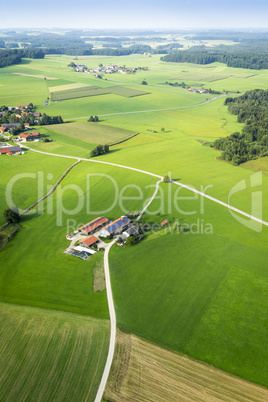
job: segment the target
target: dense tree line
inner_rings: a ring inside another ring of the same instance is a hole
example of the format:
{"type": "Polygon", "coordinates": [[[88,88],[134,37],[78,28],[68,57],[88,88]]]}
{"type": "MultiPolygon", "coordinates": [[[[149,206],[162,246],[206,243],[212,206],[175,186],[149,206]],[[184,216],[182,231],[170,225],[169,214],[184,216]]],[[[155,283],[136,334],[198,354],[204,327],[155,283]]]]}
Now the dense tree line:
{"type": "MultiPolygon", "coordinates": [[[[6,106],[0,106],[0,111],[4,111],[6,113],[0,116],[0,125],[4,124],[21,123],[17,127],[12,129],[10,133],[14,135],[24,130],[24,123],[29,123],[31,127],[37,124],[41,125],[60,124],[64,122],[61,116],[49,116],[44,113],[41,118],[37,120],[33,113],[29,111],[26,113],[22,114],[20,118],[16,116],[21,111],[17,110],[10,111],[6,106]]],[[[33,105],[31,109],[33,111],[33,105]]]]}
{"type": "Polygon", "coordinates": [[[0,68],[15,64],[19,64],[20,63],[22,58],[28,58],[37,59],[44,58],[44,53],[43,51],[39,49],[30,48],[28,49],[12,49],[0,50],[0,68]]]}
{"type": "Polygon", "coordinates": [[[39,120],[38,123],[40,125],[60,124],[64,123],[63,122],[63,120],[61,116],[52,116],[46,115],[45,112],[39,120]]]}
{"type": "Polygon", "coordinates": [[[109,151],[109,146],[107,145],[98,145],[97,147],[93,149],[90,153],[90,157],[93,157],[108,153],[110,150],[109,151]]]}
{"type": "Polygon", "coordinates": [[[252,91],[247,92],[241,96],[236,98],[229,97],[225,99],[225,105],[228,105],[229,112],[237,116],[237,121],[245,124],[241,133],[236,132],[225,138],[216,139],[213,144],[214,148],[224,151],[221,158],[227,161],[232,161],[233,165],[237,165],[248,160],[258,157],[268,156],[268,90],[261,90],[257,89],[252,91]]]}

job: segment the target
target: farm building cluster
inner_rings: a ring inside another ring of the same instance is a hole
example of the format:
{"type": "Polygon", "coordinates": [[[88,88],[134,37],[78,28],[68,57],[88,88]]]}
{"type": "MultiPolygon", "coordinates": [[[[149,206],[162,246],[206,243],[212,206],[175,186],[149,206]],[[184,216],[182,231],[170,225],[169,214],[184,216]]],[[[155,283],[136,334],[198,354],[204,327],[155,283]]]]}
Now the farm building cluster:
{"type": "Polygon", "coordinates": [[[34,111],[34,107],[32,103],[22,106],[18,105],[14,107],[12,106],[0,106],[0,134],[5,135],[17,135],[21,131],[28,130],[32,125],[37,124],[42,117],[42,114],[34,111]]]}
{"type": "MultiPolygon", "coordinates": [[[[137,72],[140,68],[134,67],[130,67],[114,65],[110,65],[106,66],[100,65],[99,67],[91,69],[88,69],[85,65],[81,64],[76,64],[74,69],[78,72],[82,72],[94,74],[97,76],[100,74],[104,73],[109,74],[117,73],[122,74],[128,74],[137,72]]],[[[144,69],[149,69],[147,68],[141,68],[144,69]]]]}
{"type": "Polygon", "coordinates": [[[203,88],[196,89],[192,87],[189,87],[188,90],[190,92],[196,92],[201,94],[205,94],[209,92],[205,89],[203,88]]]}
{"type": "Polygon", "coordinates": [[[97,218],[82,226],[72,234],[68,234],[66,238],[71,241],[71,244],[64,253],[85,259],[94,254],[99,250],[105,249],[108,244],[104,241],[108,238],[110,241],[115,235],[120,235],[120,246],[124,243],[128,237],[139,235],[139,228],[131,223],[131,220],[126,216],[122,216],[114,221],[110,221],[106,218],[102,216],[97,218]]]}

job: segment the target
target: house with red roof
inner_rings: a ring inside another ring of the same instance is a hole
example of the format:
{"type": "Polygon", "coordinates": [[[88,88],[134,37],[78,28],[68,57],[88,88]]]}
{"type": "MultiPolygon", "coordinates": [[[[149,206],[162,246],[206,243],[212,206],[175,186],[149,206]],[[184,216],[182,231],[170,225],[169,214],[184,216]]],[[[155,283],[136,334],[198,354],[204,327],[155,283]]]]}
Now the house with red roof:
{"type": "Polygon", "coordinates": [[[40,140],[40,134],[37,132],[33,132],[31,133],[22,133],[18,135],[19,140],[24,142],[29,141],[40,140]]]}
{"type": "Polygon", "coordinates": [[[97,230],[99,230],[109,222],[108,219],[102,216],[103,217],[99,217],[90,222],[85,225],[84,225],[78,229],[78,232],[80,232],[88,235],[93,233],[97,230]]]}
{"type": "MultiPolygon", "coordinates": [[[[7,147],[0,147],[0,155],[4,155],[4,154],[8,155],[21,154],[21,148],[18,146],[9,146],[7,147]]],[[[9,145],[8,143],[7,145],[9,145]]]]}
{"type": "Polygon", "coordinates": [[[130,219],[129,219],[125,216],[121,216],[121,217],[104,227],[100,232],[100,236],[105,237],[116,234],[120,233],[127,228],[130,223],[130,219]]]}
{"type": "Polygon", "coordinates": [[[87,237],[81,241],[79,243],[80,247],[81,246],[91,247],[94,243],[95,244],[100,240],[96,237],[94,236],[91,236],[87,237]]]}

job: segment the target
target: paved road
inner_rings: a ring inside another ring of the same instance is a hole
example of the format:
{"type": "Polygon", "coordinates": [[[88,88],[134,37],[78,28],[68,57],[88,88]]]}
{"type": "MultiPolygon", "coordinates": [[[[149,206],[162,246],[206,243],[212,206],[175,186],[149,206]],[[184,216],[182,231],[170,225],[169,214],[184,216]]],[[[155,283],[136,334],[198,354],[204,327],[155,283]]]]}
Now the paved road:
{"type": "MultiPolygon", "coordinates": [[[[157,109],[148,110],[136,111],[120,112],[107,114],[100,114],[97,116],[102,117],[120,115],[135,114],[144,113],[148,113],[165,111],[169,111],[197,107],[211,102],[222,97],[230,96],[235,94],[227,94],[229,95],[224,94],[213,98],[204,102],[198,104],[186,106],[175,107],[171,108],[157,109]]],[[[71,120],[86,119],[90,117],[88,116],[84,117],[76,117],[65,119],[66,120],[71,120]]]]}
{"type": "Polygon", "coordinates": [[[108,304],[111,324],[110,335],[110,341],[108,354],[106,363],[99,388],[94,402],[101,402],[109,374],[113,359],[115,349],[116,331],[116,318],[114,305],[111,286],[108,257],[111,246],[115,243],[117,239],[116,239],[109,244],[109,246],[105,249],[104,260],[104,265],[106,285],[108,304]]]}

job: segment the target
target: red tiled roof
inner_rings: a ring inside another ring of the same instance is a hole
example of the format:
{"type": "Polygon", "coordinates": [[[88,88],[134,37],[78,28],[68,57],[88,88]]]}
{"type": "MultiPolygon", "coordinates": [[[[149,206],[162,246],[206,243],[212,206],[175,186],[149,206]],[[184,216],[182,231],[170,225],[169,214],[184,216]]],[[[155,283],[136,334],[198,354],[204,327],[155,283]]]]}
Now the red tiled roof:
{"type": "Polygon", "coordinates": [[[39,136],[39,133],[38,132],[34,132],[32,133],[23,133],[19,134],[19,137],[26,138],[37,136],[39,136]]]}
{"type": "Polygon", "coordinates": [[[163,220],[165,221],[161,222],[161,226],[163,226],[167,224],[169,222],[167,220],[163,220]]]}
{"type": "Polygon", "coordinates": [[[88,233],[89,233],[94,230],[98,228],[107,222],[108,222],[108,219],[104,217],[99,217],[94,220],[79,228],[79,230],[82,230],[88,233]]]}
{"type": "Polygon", "coordinates": [[[23,123],[25,124],[23,125],[28,127],[30,124],[31,123],[23,123]]]}
{"type": "Polygon", "coordinates": [[[79,244],[83,243],[84,245],[89,246],[90,246],[100,240],[96,237],[94,236],[90,236],[88,237],[87,237],[83,240],[79,242],[79,244]]]}
{"type": "Polygon", "coordinates": [[[10,152],[9,149],[9,147],[3,147],[5,148],[0,148],[0,154],[5,154],[9,152],[10,152]]]}
{"type": "Polygon", "coordinates": [[[5,131],[6,129],[6,128],[1,126],[0,129],[0,131],[5,131]]]}
{"type": "Polygon", "coordinates": [[[13,155],[13,153],[9,151],[8,153],[7,151],[7,155],[13,155]]]}

